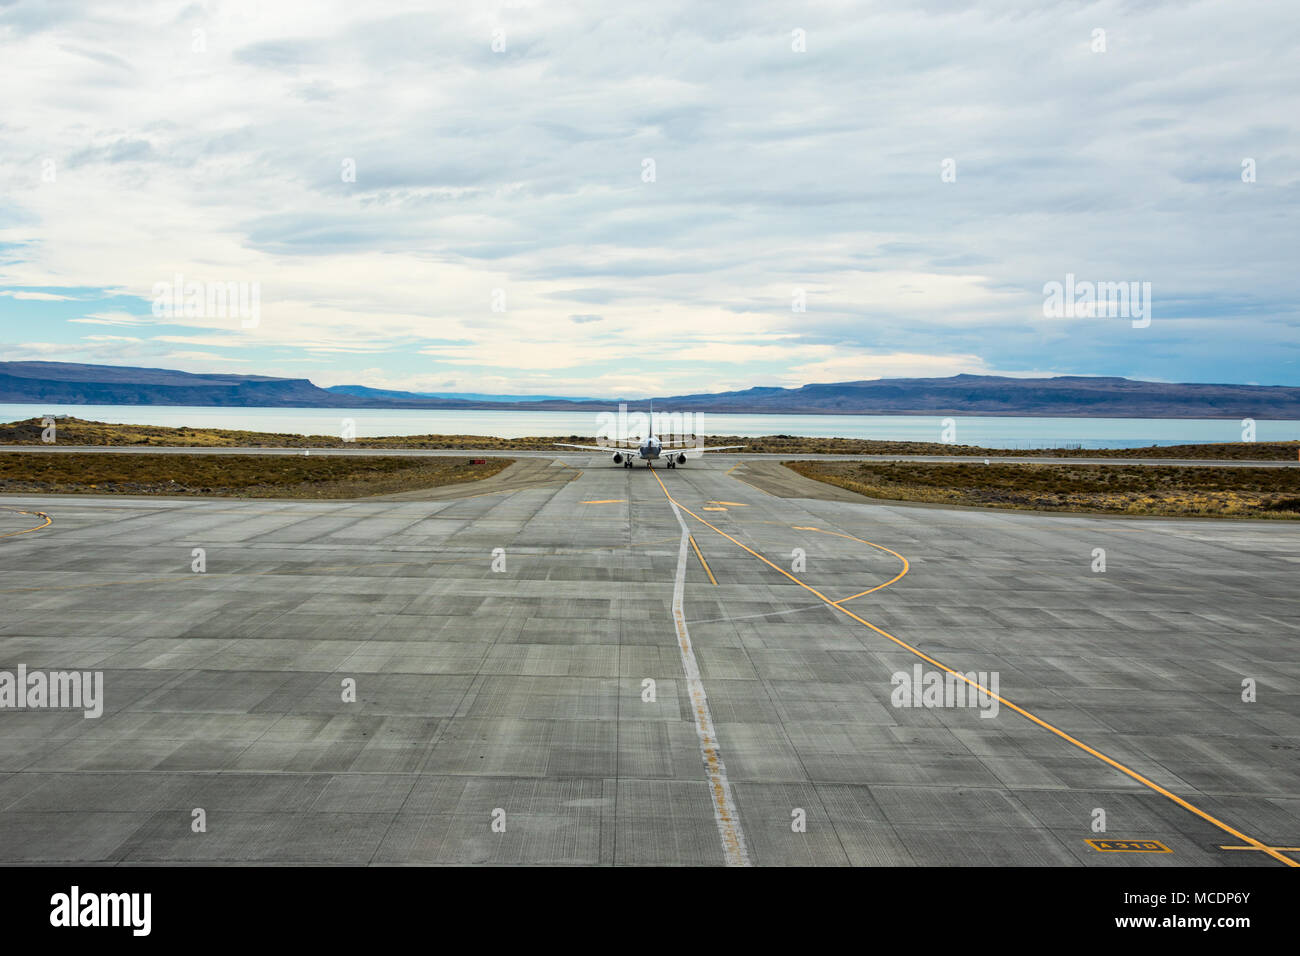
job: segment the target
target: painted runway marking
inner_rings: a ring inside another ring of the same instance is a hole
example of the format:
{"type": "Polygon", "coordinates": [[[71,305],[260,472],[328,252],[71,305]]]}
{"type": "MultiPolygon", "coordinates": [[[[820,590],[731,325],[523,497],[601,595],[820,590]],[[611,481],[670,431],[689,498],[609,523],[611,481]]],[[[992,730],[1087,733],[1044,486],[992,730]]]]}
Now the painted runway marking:
{"type": "Polygon", "coordinates": [[[710,567],[704,558],[692,534],[690,537],[690,544],[711,582],[715,587],[718,583],[712,572],[710,567]]]}
{"type": "Polygon", "coordinates": [[[1153,840],[1088,839],[1084,841],[1096,850],[1102,852],[1136,852],[1159,853],[1173,853],[1171,849],[1159,841],[1153,840]]]}
{"type": "Polygon", "coordinates": [[[909,572],[910,564],[904,556],[895,551],[854,536],[807,526],[791,526],[795,530],[802,530],[831,535],[840,537],[859,542],[888,553],[899,559],[903,565],[902,569],[896,576],[881,584],[832,603],[839,604],[847,602],[885,588],[899,580],[909,572]]]}
{"type": "Polygon", "coordinates": [[[1170,800],[1209,823],[1291,867],[1300,867],[1300,863],[1284,855],[1276,849],[1243,833],[1141,774],[1007,699],[992,691],[863,618],[831,599],[698,515],[676,502],[660,481],[661,486],[671,502],[692,517],[837,610],[902,648],[971,686],[975,691],[986,695],[1075,746],[1170,800]]]}
{"type": "Polygon", "coordinates": [[[1282,846],[1264,847],[1248,846],[1226,845],[1220,845],[1218,849],[1237,851],[1237,850],[1254,851],[1265,849],[1287,853],[1294,852],[1300,852],[1300,846],[1282,846]]]}
{"type": "Polygon", "coordinates": [[[760,492],[769,497],[775,497],[770,493],[732,473],[745,462],[742,461],[735,464],[725,472],[725,476],[740,482],[755,490],[760,492]]]}
{"type": "Polygon", "coordinates": [[[586,500],[581,503],[585,504],[594,505],[616,503],[625,503],[628,499],[605,499],[601,500],[586,500]]]}
{"type": "Polygon", "coordinates": [[[681,529],[678,561],[675,578],[672,611],[681,658],[704,765],[709,781],[714,813],[727,866],[749,866],[750,862],[739,817],[736,811],[697,662],[692,647],[683,609],[685,578],[690,532],[676,504],[664,489],[681,529]]]}
{"type": "Polygon", "coordinates": [[[739,615],[703,620],[697,620],[697,624],[727,623],[737,621],[760,619],[794,614],[806,611],[824,609],[826,604],[818,604],[816,605],[807,605],[802,607],[747,615],[739,615]]]}
{"type": "Polygon", "coordinates": [[[14,510],[13,513],[40,517],[45,519],[43,523],[34,527],[18,531],[0,534],[0,538],[20,535],[30,533],[45,528],[52,524],[52,518],[43,512],[38,512],[18,511],[14,510]]]}

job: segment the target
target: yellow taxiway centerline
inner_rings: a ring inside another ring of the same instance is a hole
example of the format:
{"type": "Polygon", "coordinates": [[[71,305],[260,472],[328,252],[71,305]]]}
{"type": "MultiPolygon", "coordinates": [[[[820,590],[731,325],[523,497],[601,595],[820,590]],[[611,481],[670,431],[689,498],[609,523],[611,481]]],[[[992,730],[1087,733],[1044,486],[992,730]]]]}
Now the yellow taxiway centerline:
{"type": "Polygon", "coordinates": [[[0,537],[4,537],[15,536],[30,533],[45,528],[52,524],[52,518],[43,512],[14,511],[14,513],[41,517],[45,519],[44,523],[24,530],[0,534],[0,537]]]}
{"type": "MultiPolygon", "coordinates": [[[[1220,845],[1218,849],[1225,850],[1239,850],[1258,851],[1261,847],[1249,846],[1220,845]]],[[[1279,847],[1263,848],[1287,852],[1300,852],[1300,846],[1295,847],[1279,847]]]]}
{"type": "Polygon", "coordinates": [[[1243,833],[1192,804],[1134,770],[1088,745],[1016,704],[991,691],[962,674],[850,611],[701,517],[674,499],[660,479],[655,475],[665,496],[687,514],[758,559],[837,610],[913,654],[967,683],[976,690],[996,700],[1071,744],[1095,757],[1224,831],[1291,867],[1300,867],[1300,863],[1291,859],[1269,846],[1243,833]]]}
{"type": "Polygon", "coordinates": [[[854,536],[812,527],[791,526],[793,530],[801,530],[837,536],[863,543],[897,557],[903,564],[902,570],[894,577],[884,583],[839,600],[837,604],[844,603],[877,591],[889,586],[899,580],[909,572],[910,564],[904,556],[895,551],[854,536]]]}
{"type": "Polygon", "coordinates": [[[690,543],[709,578],[713,585],[717,587],[717,582],[708,564],[705,560],[693,536],[689,536],[690,543]]]}

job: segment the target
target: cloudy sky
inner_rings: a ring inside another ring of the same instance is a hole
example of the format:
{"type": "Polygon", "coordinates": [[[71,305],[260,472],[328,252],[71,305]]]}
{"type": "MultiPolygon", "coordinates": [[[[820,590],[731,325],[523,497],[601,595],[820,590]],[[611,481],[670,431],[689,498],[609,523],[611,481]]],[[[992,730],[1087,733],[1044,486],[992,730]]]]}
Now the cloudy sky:
{"type": "Polygon", "coordinates": [[[1290,2],[1142,2],[676,3],[460,3],[318,2],[76,3],[0,1],[0,360],[41,359],[309,377],[319,385],[355,384],[434,391],[630,396],[958,372],[1113,375],[1159,380],[1299,384],[1300,18],[1290,2]],[[1125,318],[1044,318],[1044,283],[1076,279],[1152,283],[1151,324],[1141,329],[1125,318]],[[155,314],[156,284],[241,283],[260,303],[255,328],[232,314],[155,314]]]}

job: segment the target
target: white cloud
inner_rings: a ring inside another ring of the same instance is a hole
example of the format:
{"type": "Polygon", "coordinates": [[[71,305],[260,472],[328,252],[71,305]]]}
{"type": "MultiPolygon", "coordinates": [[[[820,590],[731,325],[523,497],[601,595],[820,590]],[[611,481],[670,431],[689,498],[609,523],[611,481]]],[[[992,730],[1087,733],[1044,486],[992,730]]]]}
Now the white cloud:
{"type": "MultiPolygon", "coordinates": [[[[810,6],[797,11],[809,51],[791,52],[789,6],[767,1],[722,9],[674,0],[612,18],[602,4],[437,5],[418,11],[397,0],[269,5],[230,1],[157,10],[127,7],[108,16],[18,3],[0,9],[0,78],[13,90],[0,131],[0,175],[11,186],[0,210],[0,284],[26,288],[107,288],[151,299],[154,284],[173,280],[259,283],[261,324],[243,331],[237,319],[159,319],[104,310],[67,321],[106,326],[175,325],[151,343],[152,355],[221,356],[268,375],[290,360],[353,383],[363,362],[395,381],[472,377],[471,391],[706,390],[813,378],[989,369],[1128,373],[1203,379],[1232,359],[1261,381],[1293,370],[1300,341],[1293,256],[1300,134],[1278,118],[1300,112],[1297,41],[1287,9],[1268,3],[1097,3],[1082,7],[991,2],[810,6]],[[1103,280],[1151,280],[1156,294],[1154,331],[1142,339],[1097,323],[1043,325],[1041,285],[1071,272],[1103,280]],[[1097,24],[1108,26],[1108,52],[1093,55],[1086,44],[1097,24]],[[1243,185],[1237,164],[1256,158],[1260,181],[1243,185]],[[491,53],[493,27],[506,28],[507,52],[491,53]],[[941,182],[940,161],[955,158],[957,181],[941,182]],[[807,290],[807,313],[791,311],[793,289],[807,290]],[[1178,316],[1207,318],[1196,331],[1174,326],[1178,316]],[[656,161],[656,181],[641,181],[644,158],[656,161]],[[494,289],[505,291],[507,312],[491,311],[494,289]],[[168,353],[181,344],[223,351],[168,353]]],[[[0,314],[4,339],[32,338],[29,330],[0,314]]],[[[59,294],[18,291],[9,297],[54,301],[59,294]]]]}
{"type": "Polygon", "coordinates": [[[68,319],[70,323],[82,324],[104,325],[133,327],[151,324],[154,320],[121,312],[101,312],[78,318],[68,319]]]}
{"type": "Polygon", "coordinates": [[[17,290],[0,290],[0,296],[11,297],[17,300],[48,301],[74,301],[77,297],[67,295],[17,290]]]}

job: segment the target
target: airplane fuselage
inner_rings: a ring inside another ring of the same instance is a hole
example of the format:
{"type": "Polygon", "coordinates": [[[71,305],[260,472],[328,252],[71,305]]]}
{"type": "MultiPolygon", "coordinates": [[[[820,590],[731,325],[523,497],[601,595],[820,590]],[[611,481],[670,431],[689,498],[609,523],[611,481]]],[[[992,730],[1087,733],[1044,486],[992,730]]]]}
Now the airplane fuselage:
{"type": "Polygon", "coordinates": [[[661,440],[653,436],[649,436],[640,442],[635,451],[629,449],[625,451],[616,451],[613,457],[615,464],[620,463],[627,467],[632,467],[634,460],[644,461],[648,467],[652,467],[655,461],[664,460],[668,468],[674,468],[686,462],[687,458],[682,452],[671,449],[665,454],[661,440]]]}

